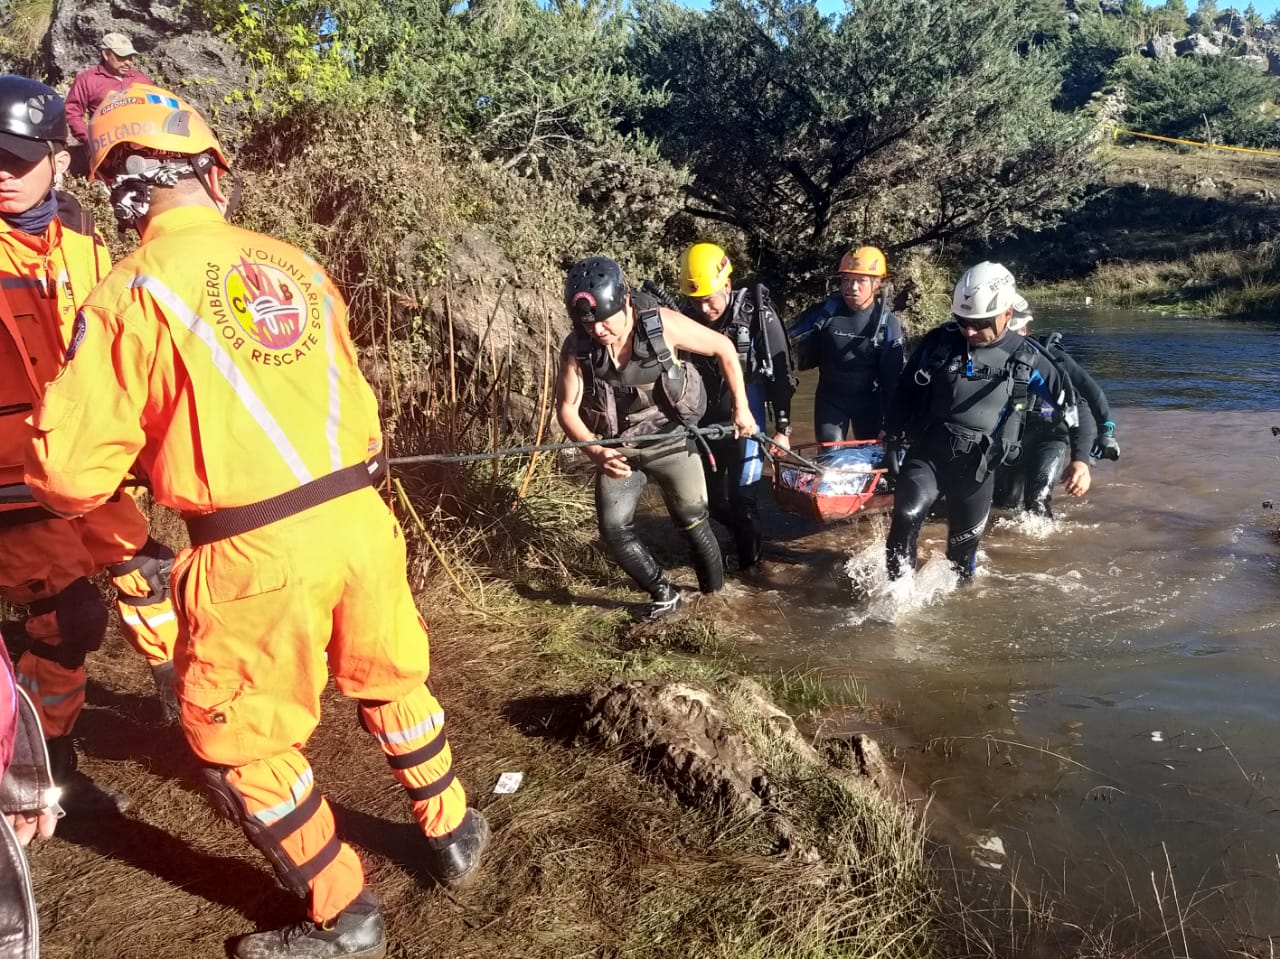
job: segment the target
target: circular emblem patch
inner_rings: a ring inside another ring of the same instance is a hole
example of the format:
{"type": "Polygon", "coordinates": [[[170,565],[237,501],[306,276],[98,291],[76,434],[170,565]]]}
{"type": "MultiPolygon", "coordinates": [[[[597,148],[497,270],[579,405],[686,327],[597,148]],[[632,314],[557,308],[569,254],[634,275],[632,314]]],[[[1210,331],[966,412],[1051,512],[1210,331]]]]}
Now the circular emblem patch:
{"type": "Polygon", "coordinates": [[[293,346],[302,336],[305,326],[304,296],[298,284],[280,269],[266,264],[241,262],[226,273],[225,288],[226,300],[237,323],[254,342],[267,349],[279,351],[293,346]]]}

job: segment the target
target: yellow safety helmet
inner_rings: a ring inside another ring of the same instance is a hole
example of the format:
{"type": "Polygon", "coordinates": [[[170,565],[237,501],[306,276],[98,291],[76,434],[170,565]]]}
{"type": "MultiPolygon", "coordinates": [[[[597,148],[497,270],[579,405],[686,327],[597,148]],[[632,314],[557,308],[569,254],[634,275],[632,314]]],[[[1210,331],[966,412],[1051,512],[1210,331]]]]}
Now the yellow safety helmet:
{"type": "Polygon", "coordinates": [[[864,246],[848,252],[841,258],[837,272],[841,274],[852,274],[865,275],[882,278],[887,276],[886,259],[884,253],[878,248],[871,246],[864,246]]]}
{"type": "Polygon", "coordinates": [[[724,250],[718,245],[704,242],[694,244],[686,249],[682,257],[681,272],[681,292],[688,297],[707,297],[723,290],[728,283],[732,270],[732,265],[724,250]]]}
{"type": "Polygon", "coordinates": [[[134,84],[123,90],[110,93],[92,116],[88,124],[90,180],[97,176],[107,158],[116,148],[126,144],[157,153],[193,157],[207,152],[212,153],[224,170],[230,167],[216,137],[206,122],[192,106],[170,92],[149,84],[134,84]]]}

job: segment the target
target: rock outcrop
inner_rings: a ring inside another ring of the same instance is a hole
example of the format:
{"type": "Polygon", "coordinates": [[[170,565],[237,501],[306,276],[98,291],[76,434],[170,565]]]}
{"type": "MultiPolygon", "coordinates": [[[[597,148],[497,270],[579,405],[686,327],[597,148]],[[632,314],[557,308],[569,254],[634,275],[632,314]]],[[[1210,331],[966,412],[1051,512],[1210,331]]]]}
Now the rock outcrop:
{"type": "Polygon", "coordinates": [[[49,59],[48,72],[55,84],[69,85],[76,73],[99,62],[101,37],[108,32],[122,32],[129,36],[139,53],[135,65],[158,82],[182,94],[211,117],[223,136],[234,131],[240,111],[233,94],[246,88],[250,73],[234,48],[195,20],[187,4],[162,0],[56,0],[48,40],[49,59]]]}

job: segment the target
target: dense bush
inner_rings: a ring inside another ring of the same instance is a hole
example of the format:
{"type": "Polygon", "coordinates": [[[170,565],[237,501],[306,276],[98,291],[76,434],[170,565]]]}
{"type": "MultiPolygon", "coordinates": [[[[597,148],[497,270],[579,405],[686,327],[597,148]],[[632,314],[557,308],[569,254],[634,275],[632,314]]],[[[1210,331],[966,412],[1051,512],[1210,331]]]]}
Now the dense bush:
{"type": "Polygon", "coordinates": [[[1130,58],[1118,70],[1117,81],[1127,90],[1129,103],[1128,119],[1137,130],[1168,136],[1212,141],[1236,145],[1259,145],[1271,142],[1276,126],[1276,120],[1262,112],[1261,105],[1274,99],[1280,89],[1276,79],[1235,58],[1221,56],[1177,58],[1155,61],[1130,58]]]}
{"type": "Polygon", "coordinates": [[[668,102],[650,108],[644,128],[673,163],[690,168],[695,177],[686,191],[689,211],[705,222],[725,224],[746,236],[750,251],[770,278],[802,276],[830,266],[841,247],[855,241],[873,241],[896,250],[963,237],[989,237],[1047,221],[1076,201],[1087,174],[1086,124],[1050,108],[1059,80],[1055,60],[1031,48],[1031,29],[1014,5],[994,0],[864,0],[841,16],[824,17],[810,0],[723,0],[707,12],[691,11],[669,0],[642,0],[631,58],[635,70],[670,93],[668,102]]]}

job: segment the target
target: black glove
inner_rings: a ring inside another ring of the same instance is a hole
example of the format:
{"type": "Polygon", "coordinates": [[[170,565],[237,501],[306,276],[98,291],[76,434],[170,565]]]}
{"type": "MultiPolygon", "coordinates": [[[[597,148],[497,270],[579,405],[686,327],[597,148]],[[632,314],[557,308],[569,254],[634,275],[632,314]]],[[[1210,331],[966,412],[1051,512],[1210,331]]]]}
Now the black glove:
{"type": "Polygon", "coordinates": [[[1119,460],[1120,450],[1118,442],[1114,437],[1115,423],[1108,421],[1103,426],[1091,450],[1092,457],[1099,460],[1105,459],[1115,461],[1119,460]]]}

